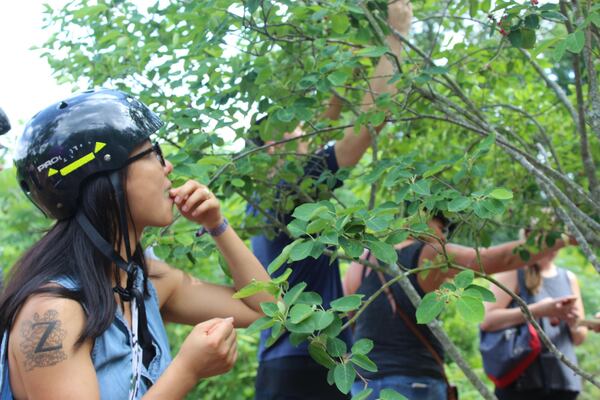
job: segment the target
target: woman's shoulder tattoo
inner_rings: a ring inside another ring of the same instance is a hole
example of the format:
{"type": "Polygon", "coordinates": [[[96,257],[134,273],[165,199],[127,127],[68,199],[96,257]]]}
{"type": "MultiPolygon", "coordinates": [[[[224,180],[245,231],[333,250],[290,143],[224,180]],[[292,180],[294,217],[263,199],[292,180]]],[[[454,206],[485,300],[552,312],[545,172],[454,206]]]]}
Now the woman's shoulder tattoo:
{"type": "Polygon", "coordinates": [[[22,339],[20,345],[20,349],[23,353],[25,357],[25,370],[30,371],[39,367],[47,367],[55,365],[67,359],[67,356],[63,349],[63,341],[66,335],[66,330],[62,329],[62,322],[58,317],[58,313],[55,309],[50,309],[41,316],[35,312],[32,320],[27,320],[22,323],[20,331],[22,339]]]}

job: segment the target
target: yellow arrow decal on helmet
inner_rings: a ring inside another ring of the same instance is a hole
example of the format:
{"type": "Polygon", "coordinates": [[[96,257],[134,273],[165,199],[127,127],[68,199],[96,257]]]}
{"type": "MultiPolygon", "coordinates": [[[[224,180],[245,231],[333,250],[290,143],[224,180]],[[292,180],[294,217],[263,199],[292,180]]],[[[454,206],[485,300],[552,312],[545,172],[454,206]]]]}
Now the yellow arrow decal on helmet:
{"type": "MultiPolygon", "coordinates": [[[[106,143],[100,142],[96,142],[95,145],[94,151],[89,153],[86,155],[76,160],[71,163],[60,169],[61,176],[65,176],[83,166],[95,159],[95,153],[96,153],[106,146],[106,143]]],[[[50,168],[47,176],[52,176],[58,172],[57,170],[50,168]]]]}

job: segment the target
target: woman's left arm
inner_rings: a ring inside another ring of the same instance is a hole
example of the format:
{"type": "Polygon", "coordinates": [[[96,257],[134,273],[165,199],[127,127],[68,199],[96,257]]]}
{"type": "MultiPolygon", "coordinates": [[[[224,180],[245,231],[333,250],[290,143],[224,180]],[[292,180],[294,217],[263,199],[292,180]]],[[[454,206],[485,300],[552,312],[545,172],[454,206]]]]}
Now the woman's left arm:
{"type": "MultiPolygon", "coordinates": [[[[274,297],[266,293],[261,293],[242,299],[233,299],[231,295],[254,280],[269,281],[270,277],[257,259],[235,232],[231,226],[227,226],[224,230],[213,237],[217,246],[228,264],[234,283],[234,288],[206,283],[191,277],[183,272],[156,261],[152,263],[157,277],[156,282],[162,289],[163,296],[161,308],[164,319],[175,322],[194,324],[215,317],[223,318],[232,316],[236,327],[245,327],[263,315],[260,306],[260,302],[275,301],[274,297]]],[[[170,194],[181,213],[185,218],[203,225],[209,232],[223,226],[224,219],[221,214],[219,201],[205,186],[195,181],[190,180],[180,187],[171,189],[170,194]]]]}
{"type": "Polygon", "coordinates": [[[579,325],[578,323],[585,315],[583,302],[580,289],[576,275],[570,271],[567,272],[573,295],[577,296],[574,309],[576,315],[569,319],[568,323],[573,343],[577,346],[583,343],[587,337],[588,329],[587,327],[579,325]]]}

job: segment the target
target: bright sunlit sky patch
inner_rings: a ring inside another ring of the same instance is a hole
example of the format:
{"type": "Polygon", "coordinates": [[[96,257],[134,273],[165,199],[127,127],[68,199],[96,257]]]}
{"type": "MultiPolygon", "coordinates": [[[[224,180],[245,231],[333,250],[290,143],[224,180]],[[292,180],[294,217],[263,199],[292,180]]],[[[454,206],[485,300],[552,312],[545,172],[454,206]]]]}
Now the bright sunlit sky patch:
{"type": "Polygon", "coordinates": [[[71,92],[71,87],[67,85],[58,85],[52,75],[51,69],[44,58],[40,58],[40,51],[31,51],[30,48],[35,45],[41,45],[47,38],[48,33],[42,30],[44,3],[49,3],[57,7],[66,1],[32,0],[24,1],[0,1],[0,107],[4,109],[10,120],[13,129],[7,135],[0,137],[0,144],[12,149],[15,143],[16,138],[23,130],[24,124],[38,111],[54,102],[68,96],[71,92]]]}

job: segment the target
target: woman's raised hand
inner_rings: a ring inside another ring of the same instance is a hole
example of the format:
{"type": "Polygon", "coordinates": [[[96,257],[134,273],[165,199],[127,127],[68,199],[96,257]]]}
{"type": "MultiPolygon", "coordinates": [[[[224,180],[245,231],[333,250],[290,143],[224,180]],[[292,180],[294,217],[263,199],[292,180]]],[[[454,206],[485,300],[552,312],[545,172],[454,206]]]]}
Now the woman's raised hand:
{"type": "Polygon", "coordinates": [[[180,187],[170,189],[169,193],[180,212],[184,217],[201,225],[208,229],[212,229],[218,226],[222,222],[223,218],[220,211],[220,205],[219,201],[211,191],[205,186],[193,180],[189,180],[180,187]]]}

